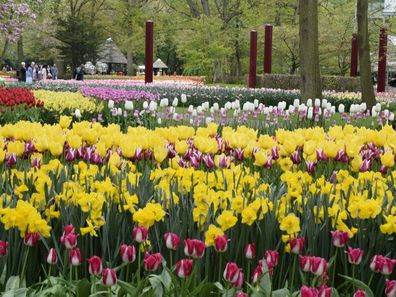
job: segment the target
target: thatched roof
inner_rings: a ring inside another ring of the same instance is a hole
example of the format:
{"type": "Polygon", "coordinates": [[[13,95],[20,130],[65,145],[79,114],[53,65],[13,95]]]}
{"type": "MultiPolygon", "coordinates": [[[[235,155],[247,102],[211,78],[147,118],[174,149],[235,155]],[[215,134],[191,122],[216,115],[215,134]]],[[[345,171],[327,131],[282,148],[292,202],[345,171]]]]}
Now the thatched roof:
{"type": "Polygon", "coordinates": [[[109,64],[127,64],[127,60],[120,50],[116,45],[111,38],[108,38],[104,44],[100,47],[98,54],[98,62],[101,62],[109,64]]]}
{"type": "Polygon", "coordinates": [[[168,68],[166,64],[160,59],[158,59],[154,62],[153,67],[153,68],[162,69],[166,69],[168,68]]]}

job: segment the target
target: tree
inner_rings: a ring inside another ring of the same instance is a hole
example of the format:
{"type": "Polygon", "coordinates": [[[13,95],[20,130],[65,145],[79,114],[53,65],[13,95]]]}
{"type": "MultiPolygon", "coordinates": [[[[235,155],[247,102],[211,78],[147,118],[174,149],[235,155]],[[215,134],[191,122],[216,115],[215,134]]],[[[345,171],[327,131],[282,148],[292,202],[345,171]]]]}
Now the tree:
{"type": "Polygon", "coordinates": [[[87,61],[95,61],[100,42],[100,37],[96,28],[92,24],[92,23],[86,20],[81,16],[73,16],[71,15],[64,20],[59,20],[58,25],[58,29],[56,33],[56,38],[63,43],[59,47],[61,54],[64,58],[65,62],[71,66],[74,67],[87,61]]]}
{"type": "Polygon", "coordinates": [[[362,101],[366,103],[369,109],[374,106],[376,102],[372,80],[370,53],[369,35],[368,28],[368,0],[357,0],[357,10],[358,36],[359,58],[360,74],[360,78],[362,97],[362,101]]]}
{"type": "Polygon", "coordinates": [[[318,0],[299,0],[299,18],[300,58],[301,88],[301,94],[302,100],[321,98],[321,82],[320,75],[319,56],[318,33],[318,0]]]}

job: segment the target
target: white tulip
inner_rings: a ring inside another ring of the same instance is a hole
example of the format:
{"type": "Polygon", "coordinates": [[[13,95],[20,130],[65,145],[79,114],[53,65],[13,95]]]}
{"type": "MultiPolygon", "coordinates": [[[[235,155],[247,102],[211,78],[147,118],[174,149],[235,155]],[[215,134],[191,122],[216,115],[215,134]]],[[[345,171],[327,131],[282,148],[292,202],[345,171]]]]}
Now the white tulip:
{"type": "Polygon", "coordinates": [[[379,103],[378,102],[375,106],[375,110],[378,114],[381,110],[381,104],[379,103]]]}
{"type": "Polygon", "coordinates": [[[210,117],[206,117],[206,120],[205,121],[207,125],[213,121],[214,120],[210,117]]]}
{"type": "Polygon", "coordinates": [[[375,105],[372,109],[372,110],[371,114],[373,118],[377,117],[378,114],[375,108],[375,105]]]}
{"type": "Polygon", "coordinates": [[[119,116],[123,115],[121,114],[123,113],[121,108],[118,108],[117,111],[117,115],[119,116]]]}
{"type": "Polygon", "coordinates": [[[213,107],[214,111],[218,111],[219,109],[219,105],[216,101],[213,105],[213,107]]]}
{"type": "Polygon", "coordinates": [[[134,109],[134,106],[132,101],[125,101],[125,105],[124,107],[125,109],[130,111],[134,109]]]}
{"type": "Polygon", "coordinates": [[[312,119],[313,117],[313,107],[309,107],[308,109],[307,116],[308,119],[312,119]]]}
{"type": "Polygon", "coordinates": [[[167,98],[163,98],[165,99],[161,99],[160,103],[160,107],[166,107],[170,104],[169,103],[167,98]]]}
{"type": "Polygon", "coordinates": [[[293,105],[296,109],[300,104],[300,100],[298,99],[294,99],[293,105]]]}
{"type": "Polygon", "coordinates": [[[197,110],[198,113],[202,113],[203,109],[202,106],[198,106],[196,110],[197,110]]]}
{"type": "Polygon", "coordinates": [[[308,107],[312,107],[312,99],[308,99],[307,101],[307,105],[308,107]]]}
{"type": "Polygon", "coordinates": [[[255,99],[253,103],[254,103],[254,107],[257,108],[259,106],[259,102],[258,99],[255,99]]]}
{"type": "Polygon", "coordinates": [[[172,106],[175,107],[179,106],[178,105],[178,98],[174,98],[173,103],[172,101],[172,106]]]}
{"type": "Polygon", "coordinates": [[[181,97],[181,101],[182,103],[186,103],[187,102],[187,98],[186,94],[182,94],[181,97]]]}
{"type": "Polygon", "coordinates": [[[189,105],[188,110],[189,113],[193,113],[192,112],[194,108],[193,105],[189,105]]]}
{"type": "Polygon", "coordinates": [[[389,120],[390,121],[394,121],[395,116],[394,113],[391,112],[389,115],[388,121],[389,120]]]}
{"type": "Polygon", "coordinates": [[[162,120],[163,119],[159,118],[158,117],[157,122],[160,126],[162,124],[162,120]]]}
{"type": "Polygon", "coordinates": [[[322,108],[325,108],[326,107],[328,102],[327,103],[327,99],[323,99],[322,102],[322,106],[321,104],[322,108]]]}
{"type": "Polygon", "coordinates": [[[192,116],[196,117],[197,115],[197,109],[193,109],[191,113],[192,113],[192,116]]]}
{"type": "Polygon", "coordinates": [[[146,109],[148,108],[149,104],[147,101],[144,101],[143,104],[143,108],[146,109]]]}
{"type": "Polygon", "coordinates": [[[320,99],[316,98],[314,103],[315,107],[320,107],[321,103],[320,99]]]}
{"type": "Polygon", "coordinates": [[[344,113],[345,111],[345,106],[342,104],[341,103],[338,107],[338,112],[340,113],[344,113]]]}
{"type": "Polygon", "coordinates": [[[76,109],[75,112],[75,117],[78,119],[82,118],[81,117],[81,113],[79,109],[76,109]]]}
{"type": "Polygon", "coordinates": [[[108,108],[110,109],[114,108],[114,101],[113,100],[109,100],[108,103],[108,108]]]}

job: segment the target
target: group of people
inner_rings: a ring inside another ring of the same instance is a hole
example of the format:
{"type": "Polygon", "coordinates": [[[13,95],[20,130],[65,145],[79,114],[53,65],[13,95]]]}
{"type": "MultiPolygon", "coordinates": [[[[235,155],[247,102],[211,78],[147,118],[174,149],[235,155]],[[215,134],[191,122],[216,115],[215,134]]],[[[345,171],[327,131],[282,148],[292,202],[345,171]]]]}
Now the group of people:
{"type": "Polygon", "coordinates": [[[22,61],[18,76],[18,80],[22,82],[31,83],[39,81],[44,81],[49,79],[56,80],[58,79],[58,69],[56,65],[57,64],[49,65],[40,65],[33,62],[26,68],[26,63],[22,61]]]}

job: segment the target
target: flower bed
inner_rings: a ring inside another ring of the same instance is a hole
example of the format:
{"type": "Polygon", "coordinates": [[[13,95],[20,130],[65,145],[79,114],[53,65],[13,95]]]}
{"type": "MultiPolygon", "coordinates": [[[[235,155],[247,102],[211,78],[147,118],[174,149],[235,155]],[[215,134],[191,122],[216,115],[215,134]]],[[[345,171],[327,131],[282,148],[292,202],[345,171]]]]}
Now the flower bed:
{"type": "Polygon", "coordinates": [[[36,101],[34,96],[31,90],[26,89],[22,88],[0,88],[0,106],[14,107],[16,105],[24,105],[28,108],[30,108],[36,106],[42,106],[42,102],[38,101],[36,101]]]}
{"type": "Polygon", "coordinates": [[[159,95],[155,94],[145,91],[129,90],[123,89],[118,89],[110,87],[83,87],[79,90],[85,97],[93,97],[102,100],[107,101],[111,100],[117,103],[120,103],[126,101],[156,101],[159,99],[159,95]]]}
{"type": "Polygon", "coordinates": [[[254,130],[242,126],[236,129],[211,124],[197,129],[185,126],[167,127],[150,130],[143,127],[130,128],[124,133],[117,124],[105,127],[98,123],[80,122],[70,128],[71,118],[61,117],[59,124],[51,126],[25,122],[1,127],[2,147],[0,151],[3,203],[0,213],[1,230],[0,253],[4,256],[0,265],[10,288],[17,281],[41,284],[30,289],[42,294],[56,290],[75,294],[83,285],[88,295],[103,292],[107,294],[142,296],[161,290],[165,294],[181,296],[202,296],[203,292],[239,296],[248,291],[255,296],[268,296],[273,291],[273,296],[286,296],[293,292],[302,296],[335,296],[336,288],[342,295],[351,295],[359,288],[372,296],[381,296],[395,287],[394,277],[396,201],[394,197],[396,131],[387,125],[380,130],[336,125],[327,131],[319,127],[288,131],[279,129],[273,135],[259,134],[254,130]]]}

